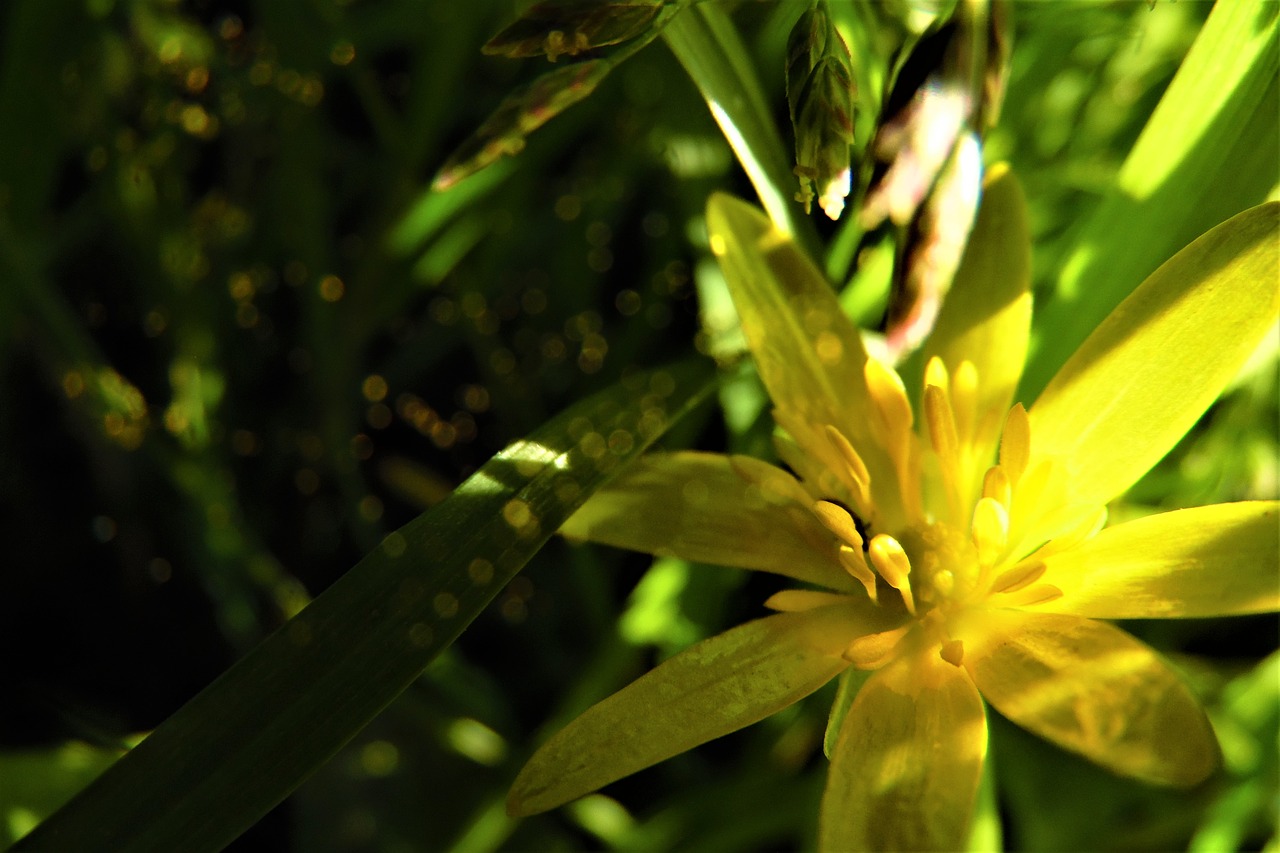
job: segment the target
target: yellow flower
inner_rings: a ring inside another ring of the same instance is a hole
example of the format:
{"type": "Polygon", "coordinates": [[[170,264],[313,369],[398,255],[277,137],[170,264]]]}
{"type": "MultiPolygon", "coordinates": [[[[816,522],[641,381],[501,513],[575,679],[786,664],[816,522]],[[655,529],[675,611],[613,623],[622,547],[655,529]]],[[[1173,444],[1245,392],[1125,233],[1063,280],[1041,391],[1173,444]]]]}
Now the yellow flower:
{"type": "Polygon", "coordinates": [[[778,573],[824,588],[784,590],[766,603],[778,612],[697,644],[592,708],[542,746],[516,780],[508,805],[514,815],[540,812],[784,708],[852,667],[870,672],[838,726],[821,813],[819,842],[824,849],[960,849],[965,842],[987,748],[985,702],[1029,730],[1121,774],[1166,784],[1195,785],[1216,768],[1219,754],[1210,725],[1190,691],[1151,649],[1101,619],[1216,616],[1280,610],[1277,502],[1245,502],[1178,510],[1104,529],[1107,502],[1122,493],[1168,451],[1219,394],[1277,318],[1277,203],[1253,209],[1202,237],[1155,273],[1098,328],[1028,410],[1012,402],[1028,345],[1030,310],[1027,230],[1021,191],[1007,170],[995,168],[989,179],[973,240],[925,354],[924,388],[917,415],[897,372],[869,357],[820,273],[752,207],[722,195],[711,200],[708,225],[762,379],[775,405],[779,455],[793,473],[751,458],[691,452],[645,456],[587,503],[566,525],[566,534],[658,554],[778,573]]]}

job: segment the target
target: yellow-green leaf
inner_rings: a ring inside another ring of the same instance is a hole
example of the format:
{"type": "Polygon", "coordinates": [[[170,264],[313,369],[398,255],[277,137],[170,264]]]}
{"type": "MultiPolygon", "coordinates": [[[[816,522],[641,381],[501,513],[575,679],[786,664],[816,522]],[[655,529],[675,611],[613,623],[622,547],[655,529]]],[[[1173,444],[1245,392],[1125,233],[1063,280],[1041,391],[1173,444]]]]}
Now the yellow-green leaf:
{"type": "Polygon", "coordinates": [[[1080,504],[1103,503],[1119,495],[1168,452],[1237,373],[1280,312],[1280,292],[1276,276],[1280,263],[1280,203],[1273,202],[1244,212],[1208,232],[1158,269],[1103,322],[1064,366],[1029,411],[1033,459],[1057,456],[1069,473],[1069,500],[1080,504]]]}
{"type": "Polygon", "coordinates": [[[733,197],[716,193],[709,202],[707,217],[712,251],[718,256],[760,376],[783,420],[802,450],[834,472],[844,467],[838,453],[820,432],[826,424],[838,427],[863,456],[885,513],[892,513],[897,478],[888,456],[873,437],[871,400],[864,371],[868,357],[856,330],[842,311],[826,279],[800,248],[755,208],[733,197]]]}
{"type": "Polygon", "coordinates": [[[976,800],[987,743],[986,718],[981,698],[968,673],[927,652],[900,659],[874,675],[859,691],[843,721],[833,753],[820,815],[820,849],[827,851],[954,851],[964,848],[976,800]]]}
{"type": "Polygon", "coordinates": [[[805,490],[784,470],[756,462],[775,476],[769,479],[781,485],[774,491],[751,482],[735,471],[728,456],[704,452],[657,453],[639,459],[593,496],[561,527],[564,535],[661,556],[672,556],[699,562],[772,572],[835,589],[854,590],[854,580],[841,568],[837,556],[837,542],[808,509],[805,490]]]}
{"type": "Polygon", "coordinates": [[[963,638],[965,662],[984,697],[1000,712],[1028,730],[1116,772],[1147,781],[1188,786],[1203,781],[1217,766],[1220,754],[1207,717],[1189,690],[1152,650],[1108,623],[1066,615],[994,610],[984,615],[963,638]]]}
{"type": "Polygon", "coordinates": [[[953,376],[963,361],[972,362],[977,374],[975,433],[971,443],[976,470],[966,471],[960,481],[977,485],[984,469],[993,461],[995,446],[1025,361],[1031,316],[1030,274],[1031,250],[1025,197],[1019,182],[1006,165],[1000,164],[988,170],[978,217],[950,293],[925,348],[925,358],[940,357],[953,376]]]}
{"type": "Polygon", "coordinates": [[[1042,606],[1044,610],[1106,619],[1204,617],[1266,612],[1280,610],[1280,511],[1277,503],[1260,501],[1215,505],[1159,514],[1109,528],[1079,546],[1047,558],[1045,580],[1063,590],[1064,596],[1042,606]]]}
{"type": "Polygon", "coordinates": [[[857,635],[874,629],[883,618],[873,604],[852,601],[798,613],[781,614],[750,622],[691,647],[591,708],[544,744],[520,773],[509,796],[508,811],[514,815],[528,815],[551,809],[646,767],[769,716],[821,687],[849,665],[840,654],[857,635]]]}

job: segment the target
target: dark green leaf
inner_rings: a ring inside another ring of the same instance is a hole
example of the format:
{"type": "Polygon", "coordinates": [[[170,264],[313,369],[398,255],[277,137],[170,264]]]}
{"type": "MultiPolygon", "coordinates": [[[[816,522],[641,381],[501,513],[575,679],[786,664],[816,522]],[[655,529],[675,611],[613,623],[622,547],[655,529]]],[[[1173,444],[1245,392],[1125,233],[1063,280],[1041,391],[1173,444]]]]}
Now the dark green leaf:
{"type": "Polygon", "coordinates": [[[697,362],[635,375],[567,411],[490,460],[440,504],[392,534],[322,595],[155,730],[149,737],[17,845],[17,850],[219,850],[286,796],[356,734],[417,677],[433,657],[450,644],[590,494],[714,388],[708,363],[697,362]]]}

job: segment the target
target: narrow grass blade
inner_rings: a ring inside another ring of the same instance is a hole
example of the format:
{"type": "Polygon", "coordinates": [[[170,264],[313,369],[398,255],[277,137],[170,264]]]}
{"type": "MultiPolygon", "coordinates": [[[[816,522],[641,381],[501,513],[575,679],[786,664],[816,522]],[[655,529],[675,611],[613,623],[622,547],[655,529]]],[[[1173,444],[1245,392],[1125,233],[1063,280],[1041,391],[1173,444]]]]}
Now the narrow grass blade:
{"type": "Polygon", "coordinates": [[[699,362],[635,375],[563,413],[489,461],[441,503],[391,535],[328,590],[183,707],[81,793],[17,844],[14,850],[215,851],[232,841],[332,756],[414,680],[433,657],[451,643],[589,495],[715,388],[709,364],[699,362]]]}
{"type": "Polygon", "coordinates": [[[1038,307],[1037,325],[1043,331],[1030,356],[1018,398],[1031,401],[1093,328],[1158,266],[1199,235],[1237,213],[1265,201],[1277,187],[1276,155],[1280,142],[1280,82],[1280,4],[1221,3],[1216,6],[1122,168],[1118,182],[1080,232],[1075,251],[1067,258],[1051,298],[1038,307]]]}

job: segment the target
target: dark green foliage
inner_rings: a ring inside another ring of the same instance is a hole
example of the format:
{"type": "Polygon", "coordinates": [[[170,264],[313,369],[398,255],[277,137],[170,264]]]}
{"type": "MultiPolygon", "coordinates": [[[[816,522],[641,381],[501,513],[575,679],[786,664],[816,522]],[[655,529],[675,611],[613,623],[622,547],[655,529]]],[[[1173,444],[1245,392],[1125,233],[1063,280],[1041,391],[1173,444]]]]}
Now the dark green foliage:
{"type": "MultiPolygon", "coordinates": [[[[760,613],[770,581],[727,570],[546,541],[562,514],[608,471],[591,470],[574,488],[518,459],[539,440],[539,466],[575,446],[593,460],[625,460],[656,435],[645,395],[692,398],[706,376],[654,381],[653,367],[733,352],[734,325],[716,326],[722,287],[707,254],[701,217],[710,191],[775,192],[778,214],[875,325],[891,273],[871,261],[894,253],[893,235],[807,219],[794,196],[785,78],[787,36],[802,7],[787,3],[556,3],[520,20],[511,1],[8,0],[0,4],[0,536],[7,547],[0,585],[0,847],[24,835],[153,728],[158,732],[34,842],[41,847],[212,847],[230,842],[290,790],[298,790],[242,837],[245,848],[328,850],[792,849],[812,847],[829,692],[558,812],[516,823],[501,811],[507,787],[532,748],[557,726],[675,649],[760,613]],[[703,99],[718,102],[746,143],[732,148],[703,99]],[[387,557],[398,529],[414,566],[387,557]],[[613,399],[584,429],[582,409],[613,399]]],[[[1038,299],[1048,307],[1027,389],[1040,387],[1075,342],[1156,263],[1217,222],[1275,192],[1275,3],[1217,37],[1237,59],[1155,130],[1150,147],[1178,165],[1143,199],[1128,194],[1116,176],[1210,12],[1203,3],[1014,3],[1012,71],[999,124],[986,136],[987,160],[1011,159],[1031,200],[1038,299]]],[[[1275,619],[1133,629],[1186,664],[1221,730],[1228,770],[1198,793],[1154,795],[998,725],[995,783],[1011,849],[1259,847],[1275,834],[1274,675],[1275,619]]],[[[1275,496],[1275,377],[1265,368],[1242,383],[1131,496],[1133,503],[1172,505],[1275,496]]],[[[856,176],[898,58],[915,39],[909,9],[933,4],[829,2],[850,51],[856,176]]],[[[705,405],[672,426],[663,443],[768,455],[770,426],[759,384],[748,369],[719,385],[719,411],[705,405]]]]}

